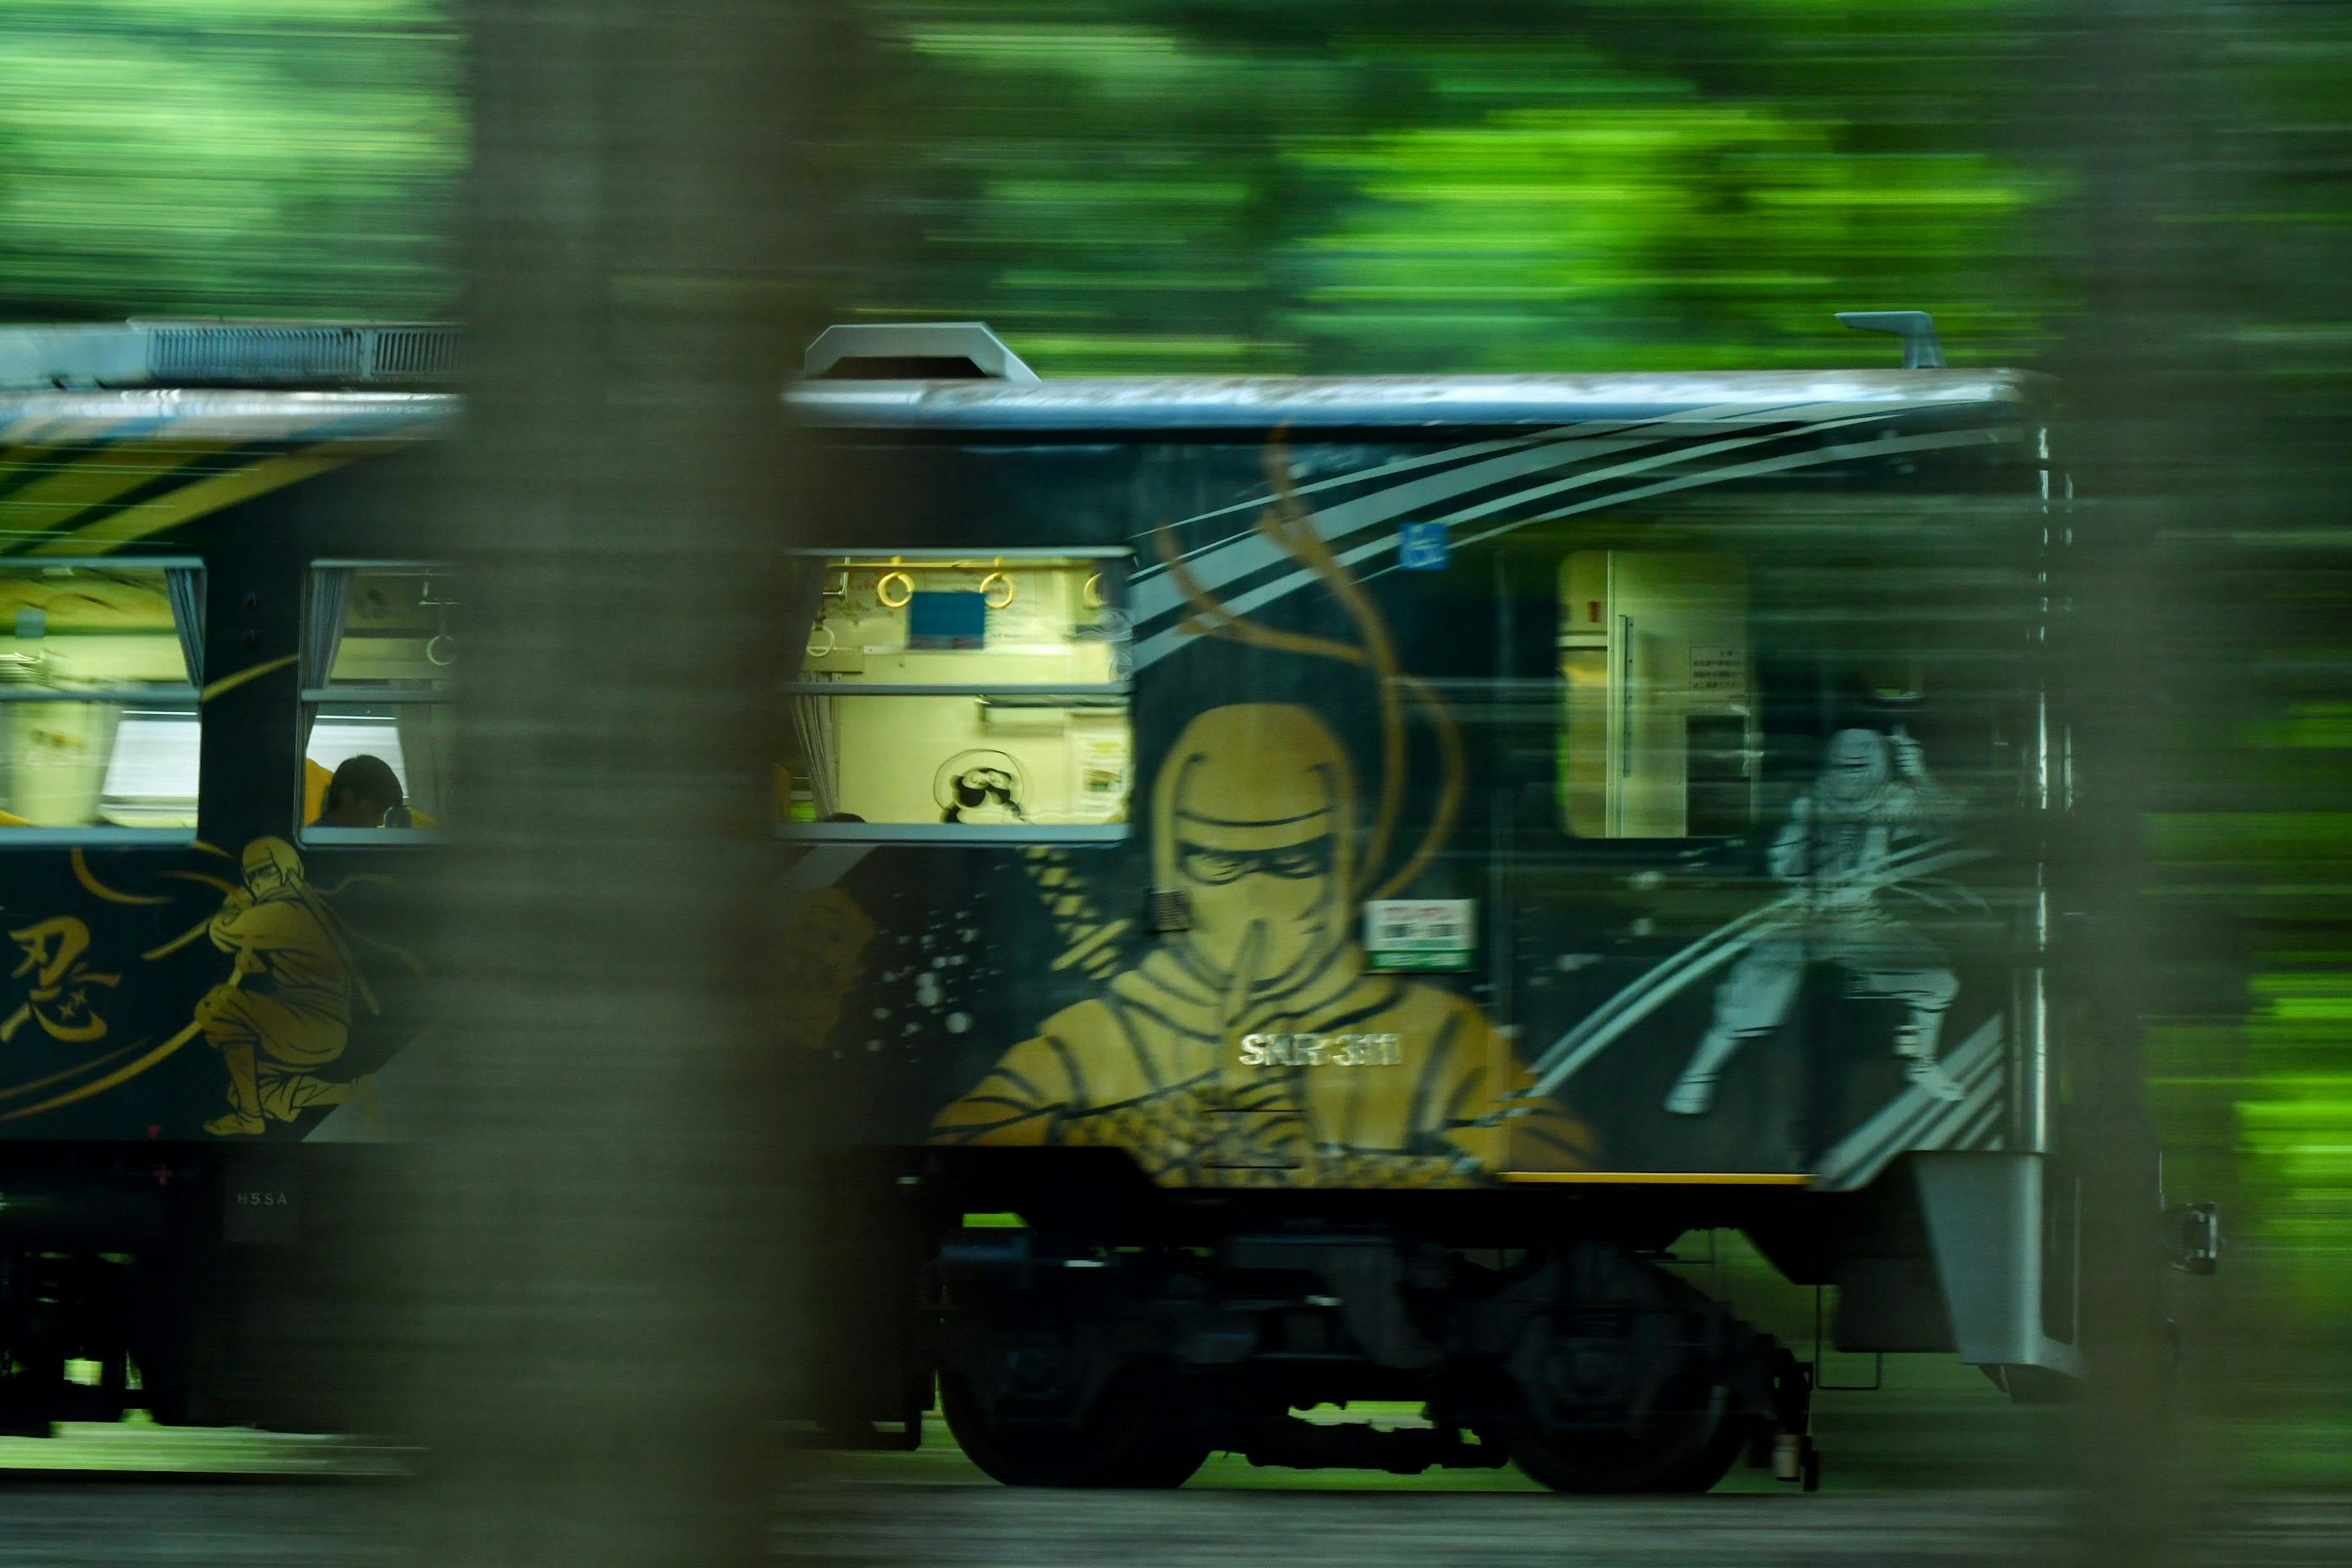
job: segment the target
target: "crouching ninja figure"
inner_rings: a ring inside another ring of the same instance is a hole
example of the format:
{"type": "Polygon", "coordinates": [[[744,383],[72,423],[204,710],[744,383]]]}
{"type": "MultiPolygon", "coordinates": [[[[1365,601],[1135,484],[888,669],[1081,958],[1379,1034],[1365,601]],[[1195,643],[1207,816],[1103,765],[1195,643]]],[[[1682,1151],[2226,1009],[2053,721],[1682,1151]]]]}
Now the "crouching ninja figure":
{"type": "Polygon", "coordinates": [[[286,840],[266,837],[248,843],[242,858],[245,889],[230,893],[209,926],[212,942],[235,958],[231,976],[199,1000],[194,1015],[208,1044],[220,1053],[229,1078],[229,1112],[204,1124],[215,1136],[259,1134],[270,1120],[291,1121],[310,1106],[340,1103],[352,1098],[359,1083],[319,1077],[314,1070],[341,1058],[348,1042],[354,991],[366,992],[325,899],[309,885],[299,855],[286,840]]]}
{"type": "Polygon", "coordinates": [[[1958,816],[1958,802],[1929,779],[1918,743],[1899,727],[1890,736],[1864,728],[1840,731],[1830,741],[1822,772],[1811,791],[1798,798],[1767,859],[1772,876],[1800,887],[1801,913],[1752,947],[1717,988],[1713,1023],[1664,1104],[1673,1114],[1697,1115],[1710,1109],[1719,1076],[1743,1042],[1777,1030],[1797,1000],[1805,966],[1822,962],[1844,972],[1848,995],[1897,999],[1908,1007],[1907,1020],[1895,1030],[1895,1048],[1911,1081],[1939,1100],[1958,1100],[1962,1091],[1936,1061],[1942,1022],[1959,988],[1940,949],[1876,902],[1877,891],[1901,878],[1888,864],[1898,840],[1939,833],[1958,816]]]}

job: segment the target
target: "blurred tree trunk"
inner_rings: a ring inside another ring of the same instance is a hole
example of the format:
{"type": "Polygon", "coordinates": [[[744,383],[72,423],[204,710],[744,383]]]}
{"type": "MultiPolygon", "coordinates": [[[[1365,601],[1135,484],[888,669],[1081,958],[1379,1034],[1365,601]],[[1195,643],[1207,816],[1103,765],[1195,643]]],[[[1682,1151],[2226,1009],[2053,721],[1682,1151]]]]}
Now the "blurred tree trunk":
{"type": "Polygon", "coordinates": [[[470,392],[450,534],[463,603],[462,773],[441,963],[448,980],[432,1110],[421,1420],[431,1474],[427,1563],[456,1564],[748,1563],[761,1558],[773,1474],[768,1433],[786,1329],[779,1283],[792,1197],[778,1162],[789,1136],[762,997],[776,550],[784,541],[780,379],[796,346],[784,107],[808,65],[787,44],[793,6],[745,0],[480,0],[472,12],[478,141],[469,251],[470,392]]]}
{"type": "Polygon", "coordinates": [[[2075,442],[2065,461],[2082,487],[2061,594],[2074,613],[2061,662],[2070,680],[2074,808],[2063,856],[2059,972],[2075,999],[2065,1097],[2081,1219],[2081,1314],[2091,1384],[2063,1426],[2076,1492],[2070,1561],[2150,1568],[2189,1559],[2212,1511],[2185,1447],[2189,1433],[2166,1316],[2168,1279],[2160,1245],[2161,1164],[2149,1107],[2145,1049],[2147,1026],[2179,992],[2180,968],[2221,951],[2223,932],[2190,931],[2161,907],[2144,853],[2150,815],[2179,807],[2181,729],[2222,605],[2193,631],[2179,608],[2215,597],[2192,584],[2211,566],[2200,545],[2220,490],[2242,474],[2218,462],[2230,416],[2221,282],[2207,149],[2224,106],[2213,53],[2215,10],[2201,0],[2098,0],[2071,16],[2058,102],[2074,153],[2084,308],[2056,367],[2067,380],[2075,442]]]}

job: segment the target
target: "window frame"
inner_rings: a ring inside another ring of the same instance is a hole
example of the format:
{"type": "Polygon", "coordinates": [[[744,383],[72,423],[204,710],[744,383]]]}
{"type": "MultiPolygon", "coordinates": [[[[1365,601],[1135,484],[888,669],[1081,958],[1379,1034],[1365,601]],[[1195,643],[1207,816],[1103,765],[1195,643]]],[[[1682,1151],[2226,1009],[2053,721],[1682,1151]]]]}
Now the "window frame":
{"type": "MultiPolygon", "coordinates": [[[[331,681],[315,687],[305,683],[299,690],[296,707],[296,748],[298,763],[308,762],[310,733],[321,706],[429,704],[446,707],[456,702],[455,689],[424,691],[400,687],[335,685],[331,681]]],[[[441,843],[448,840],[447,827],[326,827],[303,821],[303,776],[298,764],[294,788],[297,844],[305,847],[394,847],[441,843]]],[[[320,600],[318,584],[322,571],[412,571],[457,576],[456,569],[446,562],[427,557],[383,558],[317,557],[306,562],[299,641],[299,658],[307,658],[313,645],[312,633],[320,600]]],[[[331,668],[319,672],[323,679],[331,676],[331,668]]]]}
{"type": "MultiPolygon", "coordinates": [[[[1133,778],[1130,773],[1129,810],[1117,822],[1076,824],[844,823],[775,821],[772,832],[778,840],[797,843],[986,847],[1043,846],[1100,846],[1125,842],[1133,837],[1133,778]]],[[[1105,608],[1126,613],[1135,551],[1125,545],[988,547],[838,546],[786,550],[788,563],[824,562],[842,557],[905,559],[910,563],[984,560],[1005,563],[1073,562],[1116,563],[1116,572],[1105,569],[1105,608]]],[[[1124,678],[1109,682],[1044,685],[995,682],[866,683],[793,678],[778,682],[778,693],[786,702],[802,696],[941,697],[1019,698],[1047,707],[1056,698],[1076,702],[1114,697],[1126,718],[1132,747],[1134,680],[1131,667],[1124,678]]]]}
{"type": "Polygon", "coordinates": [[[1730,549],[1577,542],[1549,557],[1551,563],[1555,617],[1550,725],[1556,751],[1548,773],[1553,799],[1549,816],[1550,835],[1563,844],[1587,849],[1599,846],[1696,846],[1702,853],[1745,842],[1767,826],[1761,800],[1762,770],[1769,742],[1764,731],[1763,690],[1750,611],[1744,599],[1749,554],[1730,549]],[[1740,646],[1744,681],[1740,702],[1719,705],[1740,718],[1743,731],[1741,777],[1747,782],[1750,813],[1746,826],[1727,832],[1693,832],[1687,826],[1691,719],[1720,717],[1720,713],[1691,713],[1686,703],[1675,722],[1682,764],[1685,831],[1675,835],[1616,832],[1580,834],[1571,825],[1570,750],[1559,743],[1572,740],[1574,682],[1565,668],[1564,656],[1571,652],[1602,654],[1602,677],[1612,694],[1602,713],[1601,772],[1604,778],[1629,778],[1640,751],[1631,739],[1638,690],[1675,690],[1650,679],[1635,682],[1634,616],[1615,610],[1596,640],[1571,645],[1566,624],[1572,602],[1566,587],[1567,568],[1577,553],[1615,554],[1621,552],[1632,555],[1686,555],[1727,558],[1739,563],[1743,595],[1740,646]]]}
{"type": "MultiPolygon", "coordinates": [[[[115,687],[64,692],[44,689],[0,687],[0,702],[65,702],[125,704],[133,701],[184,702],[194,716],[199,734],[199,763],[196,806],[199,823],[203,815],[202,764],[205,665],[205,612],[208,563],[201,555],[125,554],[116,555],[25,555],[9,558],[8,568],[186,571],[195,575],[193,601],[196,620],[193,640],[173,606],[173,627],[184,655],[193,647],[196,665],[193,681],[180,687],[115,687]]],[[[93,824],[89,826],[0,827],[0,849],[83,847],[178,848],[196,844],[200,827],[140,827],[93,824]]]]}

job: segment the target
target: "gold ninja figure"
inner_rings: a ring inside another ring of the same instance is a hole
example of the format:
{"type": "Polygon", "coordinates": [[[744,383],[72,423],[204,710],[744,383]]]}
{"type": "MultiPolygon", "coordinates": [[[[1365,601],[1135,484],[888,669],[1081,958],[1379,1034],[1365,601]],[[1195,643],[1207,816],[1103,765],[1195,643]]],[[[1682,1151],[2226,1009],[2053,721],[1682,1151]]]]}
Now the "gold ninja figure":
{"type": "Polygon", "coordinates": [[[1432,984],[1367,971],[1350,884],[1358,847],[1354,772],[1345,749],[1320,719],[1303,706],[1266,703],[1219,707],[1193,718],[1155,780],[1151,825],[1155,886],[1182,893],[1190,928],[1161,940],[1141,963],[1112,978],[1104,994],[1056,1014],[934,1121],[935,1142],[1116,1146],[1129,1151],[1155,1180],[1170,1184],[1458,1185],[1497,1169],[1581,1169],[1592,1164],[1589,1133],[1549,1100],[1506,1117],[1496,1108],[1525,1079],[1507,1044],[1473,1004],[1432,984]]]}
{"type": "Polygon", "coordinates": [[[199,1000],[194,1016],[208,1044],[220,1052],[229,1080],[230,1111],[204,1125],[214,1135],[255,1135],[265,1131],[268,1121],[291,1121],[310,1106],[342,1103],[365,1081],[324,1079],[313,1070],[340,1059],[347,1046],[355,989],[364,998],[365,989],[325,899],[309,885],[298,853],[283,839],[267,837],[249,842],[241,859],[246,888],[230,893],[209,926],[211,941],[236,960],[231,976],[199,1000]]]}

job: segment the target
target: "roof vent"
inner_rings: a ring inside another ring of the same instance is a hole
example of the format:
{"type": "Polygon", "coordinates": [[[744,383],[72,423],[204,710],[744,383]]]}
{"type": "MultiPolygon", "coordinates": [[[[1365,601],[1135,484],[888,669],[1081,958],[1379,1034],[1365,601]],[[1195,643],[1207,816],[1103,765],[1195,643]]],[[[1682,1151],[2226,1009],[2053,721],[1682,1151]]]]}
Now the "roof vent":
{"type": "Polygon", "coordinates": [[[0,328],[0,388],[62,388],[163,386],[333,386],[446,382],[456,374],[460,333],[454,326],[425,323],[343,324],[135,320],[120,325],[0,328]]]}
{"type": "Polygon", "coordinates": [[[1946,363],[1930,313],[1918,310],[1894,310],[1886,311],[1837,311],[1836,320],[1855,330],[1893,333],[1903,339],[1905,369],[1946,368],[1946,363]]]}
{"type": "Polygon", "coordinates": [[[1039,376],[982,322],[835,324],[827,328],[808,346],[803,373],[810,379],[904,380],[912,379],[987,379],[1034,384],[1039,376]]]}

